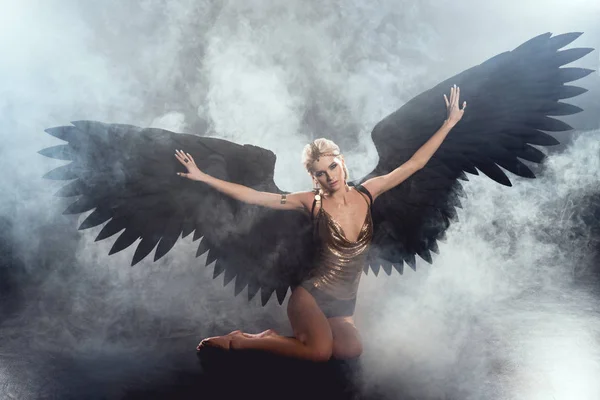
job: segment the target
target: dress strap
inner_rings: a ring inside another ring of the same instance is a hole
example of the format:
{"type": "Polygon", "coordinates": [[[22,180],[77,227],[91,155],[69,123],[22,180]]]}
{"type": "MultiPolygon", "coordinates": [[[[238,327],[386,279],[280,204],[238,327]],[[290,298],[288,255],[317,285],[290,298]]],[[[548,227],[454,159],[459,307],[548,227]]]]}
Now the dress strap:
{"type": "Polygon", "coordinates": [[[368,196],[370,202],[369,205],[371,207],[373,203],[373,199],[371,194],[363,185],[359,184],[355,186],[356,189],[365,194],[368,196]]]}

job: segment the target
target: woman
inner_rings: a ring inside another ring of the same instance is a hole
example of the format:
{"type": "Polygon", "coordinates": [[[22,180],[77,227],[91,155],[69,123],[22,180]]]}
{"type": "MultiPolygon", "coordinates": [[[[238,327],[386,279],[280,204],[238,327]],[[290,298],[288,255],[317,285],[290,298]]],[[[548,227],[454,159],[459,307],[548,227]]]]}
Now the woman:
{"type": "Polygon", "coordinates": [[[433,155],[454,125],[462,118],[466,105],[459,107],[460,89],[454,85],[451,89],[449,100],[444,94],[447,110],[447,117],[442,126],[409,160],[388,174],[368,179],[363,185],[352,188],[347,185],[348,174],[346,165],[337,145],[327,139],[318,139],[303,149],[303,163],[313,180],[318,192],[299,192],[287,195],[262,192],[237,184],[217,179],[199,170],[191,155],[178,150],[174,156],[186,167],[188,172],[177,174],[189,179],[203,182],[223,193],[246,203],[287,210],[301,209],[312,215],[315,226],[315,234],[321,245],[317,255],[315,273],[294,289],[289,300],[287,312],[294,333],[294,337],[284,337],[271,330],[256,334],[248,334],[237,330],[227,335],[204,339],[198,346],[197,350],[210,346],[225,349],[251,349],[262,350],[284,356],[315,361],[326,361],[331,358],[346,359],[357,357],[363,352],[359,333],[354,324],[353,314],[360,277],[373,230],[370,209],[372,203],[380,195],[401,183],[425,165],[433,155]]]}

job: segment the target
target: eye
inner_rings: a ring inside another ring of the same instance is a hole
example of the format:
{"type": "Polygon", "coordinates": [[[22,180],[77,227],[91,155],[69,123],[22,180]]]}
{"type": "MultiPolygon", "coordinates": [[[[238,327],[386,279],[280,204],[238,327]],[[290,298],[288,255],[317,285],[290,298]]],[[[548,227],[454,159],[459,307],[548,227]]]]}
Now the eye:
{"type": "Polygon", "coordinates": [[[329,168],[332,170],[336,168],[337,168],[338,165],[336,164],[333,165],[329,168]]]}
{"type": "Polygon", "coordinates": [[[322,172],[318,172],[315,176],[317,177],[321,177],[322,176],[322,172]]]}

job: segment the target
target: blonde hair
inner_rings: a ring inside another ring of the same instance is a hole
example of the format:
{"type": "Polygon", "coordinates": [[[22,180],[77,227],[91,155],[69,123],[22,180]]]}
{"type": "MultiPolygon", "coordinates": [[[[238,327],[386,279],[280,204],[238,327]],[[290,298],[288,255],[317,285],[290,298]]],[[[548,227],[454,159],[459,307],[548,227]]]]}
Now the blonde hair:
{"type": "MultiPolygon", "coordinates": [[[[302,162],[308,173],[312,176],[313,170],[313,163],[318,160],[320,156],[338,156],[343,160],[343,155],[341,155],[339,146],[329,139],[319,138],[310,143],[305,146],[302,153],[302,162]]],[[[349,178],[349,173],[344,161],[343,166],[346,182],[349,178]]]]}

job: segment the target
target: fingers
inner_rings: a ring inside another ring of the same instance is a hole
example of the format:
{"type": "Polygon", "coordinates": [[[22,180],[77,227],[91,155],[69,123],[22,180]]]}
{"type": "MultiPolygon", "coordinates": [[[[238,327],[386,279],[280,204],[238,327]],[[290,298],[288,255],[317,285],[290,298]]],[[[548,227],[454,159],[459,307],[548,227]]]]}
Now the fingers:
{"type": "Polygon", "coordinates": [[[458,101],[460,92],[460,88],[459,88],[455,85],[453,85],[453,98],[451,104],[452,107],[457,107],[458,105],[458,101]]]}
{"type": "Polygon", "coordinates": [[[446,105],[448,116],[448,118],[458,121],[462,118],[467,105],[467,101],[463,101],[461,109],[459,104],[460,96],[460,88],[455,84],[450,87],[450,94],[449,98],[444,94],[444,98],[446,105]]]}
{"type": "MultiPolygon", "coordinates": [[[[449,99],[444,93],[444,98],[446,105],[447,108],[455,108],[453,107],[459,108],[460,91],[460,87],[459,87],[454,84],[450,89],[450,95],[449,99]]],[[[466,104],[466,102],[464,102],[463,109],[466,104]]]]}
{"type": "Polygon", "coordinates": [[[460,88],[455,86],[455,104],[457,108],[459,106],[460,88]]]}
{"type": "MultiPolygon", "coordinates": [[[[180,150],[175,150],[175,156],[181,164],[182,164],[187,167],[186,168],[190,165],[188,161],[187,163],[186,160],[187,156],[180,150]]],[[[181,177],[189,178],[189,173],[177,172],[177,175],[181,177]]],[[[188,167],[188,172],[189,172],[189,168],[188,167]]]]}
{"type": "Polygon", "coordinates": [[[196,163],[195,165],[195,161],[191,155],[192,154],[186,153],[187,156],[189,160],[189,164],[191,164],[193,166],[197,168],[196,163]]]}
{"type": "Polygon", "coordinates": [[[181,177],[186,178],[192,180],[196,180],[192,175],[191,173],[177,172],[176,174],[181,177]]]}
{"type": "Polygon", "coordinates": [[[198,170],[198,167],[197,167],[193,158],[190,153],[186,153],[181,150],[175,149],[175,156],[179,162],[185,166],[187,170],[187,173],[181,172],[177,172],[177,175],[183,177],[194,180],[191,174],[195,174],[198,170]]]}
{"type": "Polygon", "coordinates": [[[184,165],[186,164],[184,160],[185,158],[185,157],[182,151],[178,150],[175,150],[175,155],[178,160],[184,165]]]}
{"type": "Polygon", "coordinates": [[[185,161],[187,158],[189,162],[189,154],[184,152],[181,150],[176,150],[176,156],[178,156],[178,159],[183,160],[185,163],[185,161]]]}
{"type": "Polygon", "coordinates": [[[446,105],[447,108],[451,108],[454,104],[454,86],[452,86],[451,85],[449,99],[444,93],[444,97],[446,105]]]}
{"type": "Polygon", "coordinates": [[[186,166],[193,165],[195,166],[195,162],[192,156],[188,153],[184,153],[183,151],[179,150],[175,150],[175,155],[176,157],[182,164],[186,166]]]}

